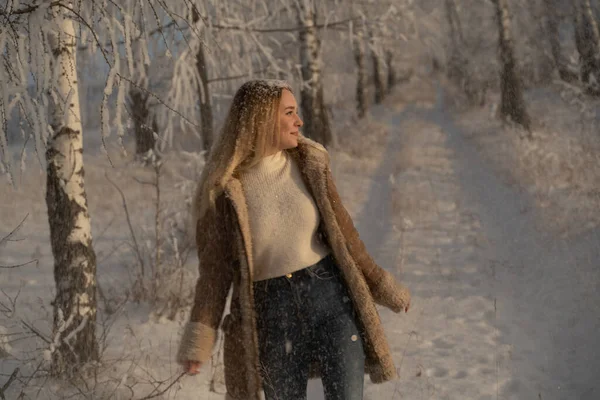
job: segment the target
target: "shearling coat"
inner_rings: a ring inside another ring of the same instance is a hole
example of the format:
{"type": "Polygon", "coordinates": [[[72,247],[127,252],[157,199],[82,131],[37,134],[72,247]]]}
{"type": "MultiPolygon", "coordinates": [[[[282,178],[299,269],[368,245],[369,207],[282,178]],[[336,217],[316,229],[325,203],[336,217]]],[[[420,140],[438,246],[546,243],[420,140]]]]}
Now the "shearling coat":
{"type": "MultiPolygon", "coordinates": [[[[198,222],[196,234],[200,274],[196,287],[194,304],[180,344],[178,360],[181,364],[186,360],[205,362],[210,359],[220,324],[224,334],[224,365],[228,399],[257,400],[262,398],[261,380],[259,370],[258,340],[253,295],[253,275],[252,242],[247,208],[240,180],[234,176],[226,183],[224,192],[198,222]],[[229,291],[233,284],[230,312],[221,322],[229,291]]],[[[306,138],[301,137],[297,148],[288,150],[298,164],[304,180],[315,201],[321,216],[320,232],[324,241],[330,248],[349,290],[357,314],[366,356],[365,371],[374,383],[388,381],[398,376],[375,304],[386,306],[396,312],[402,311],[410,303],[410,294],[391,274],[377,265],[369,255],[341,201],[332,178],[327,151],[320,145],[306,138]]],[[[320,376],[315,364],[311,369],[311,377],[320,376]]]]}

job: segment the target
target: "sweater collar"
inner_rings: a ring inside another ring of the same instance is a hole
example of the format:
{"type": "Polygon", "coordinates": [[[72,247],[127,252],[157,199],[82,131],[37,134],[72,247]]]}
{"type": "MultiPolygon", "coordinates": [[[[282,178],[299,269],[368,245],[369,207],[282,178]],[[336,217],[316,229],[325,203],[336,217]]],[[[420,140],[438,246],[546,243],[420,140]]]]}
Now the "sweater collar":
{"type": "MultiPolygon", "coordinates": [[[[298,147],[288,150],[286,150],[298,164],[301,171],[305,172],[310,169],[321,170],[329,165],[329,156],[327,150],[320,144],[304,136],[300,135],[298,141],[298,147]]],[[[239,175],[233,174],[225,184],[226,189],[232,185],[236,187],[240,184],[239,175]]]]}

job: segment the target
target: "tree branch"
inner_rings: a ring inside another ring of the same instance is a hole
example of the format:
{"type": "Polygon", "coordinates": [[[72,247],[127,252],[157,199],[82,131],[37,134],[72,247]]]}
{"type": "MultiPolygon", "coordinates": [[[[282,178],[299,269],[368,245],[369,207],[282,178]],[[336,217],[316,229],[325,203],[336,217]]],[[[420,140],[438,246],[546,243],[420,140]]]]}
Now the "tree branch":
{"type": "MultiPolygon", "coordinates": [[[[28,14],[29,13],[33,12],[38,9],[40,6],[39,4],[37,5],[30,5],[15,11],[7,12],[6,9],[4,11],[0,11],[0,16],[5,16],[6,18],[10,18],[11,16],[28,14]]],[[[60,0],[58,0],[51,3],[50,3],[49,7],[60,5],[60,0]]]]}
{"type": "Polygon", "coordinates": [[[29,214],[26,214],[26,215],[18,225],[12,231],[2,238],[0,240],[0,247],[6,242],[10,241],[12,236],[16,234],[21,228],[28,217],[29,214]]]}
{"type": "Polygon", "coordinates": [[[12,373],[8,380],[3,386],[0,390],[0,398],[4,400],[6,400],[5,393],[8,388],[11,384],[16,378],[18,373],[19,373],[20,369],[17,367],[12,373]]]}

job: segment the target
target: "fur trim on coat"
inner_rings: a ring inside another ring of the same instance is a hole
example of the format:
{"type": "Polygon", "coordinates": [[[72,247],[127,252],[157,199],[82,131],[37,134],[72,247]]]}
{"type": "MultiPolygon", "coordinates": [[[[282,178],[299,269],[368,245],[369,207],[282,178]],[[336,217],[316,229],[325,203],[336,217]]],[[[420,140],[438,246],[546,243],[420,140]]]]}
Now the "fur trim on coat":
{"type": "MultiPolygon", "coordinates": [[[[254,308],[252,242],[247,208],[240,180],[234,176],[226,185],[224,193],[217,199],[214,209],[208,211],[197,223],[197,239],[200,275],[197,282],[195,299],[188,325],[184,330],[177,360],[182,363],[186,359],[207,362],[215,345],[216,333],[220,326],[224,333],[224,353],[225,375],[228,399],[258,400],[262,398],[256,319],[254,308]],[[230,286],[233,286],[230,313],[221,321],[230,286]]],[[[349,290],[357,314],[366,356],[365,371],[375,384],[393,379],[398,376],[375,303],[379,304],[399,313],[410,303],[410,292],[396,281],[392,274],[378,266],[369,255],[340,199],[331,174],[328,154],[324,147],[301,136],[298,147],[289,151],[297,163],[307,186],[312,194],[321,216],[321,233],[330,248],[349,290]]],[[[319,377],[319,371],[311,365],[311,377],[319,377]]]]}

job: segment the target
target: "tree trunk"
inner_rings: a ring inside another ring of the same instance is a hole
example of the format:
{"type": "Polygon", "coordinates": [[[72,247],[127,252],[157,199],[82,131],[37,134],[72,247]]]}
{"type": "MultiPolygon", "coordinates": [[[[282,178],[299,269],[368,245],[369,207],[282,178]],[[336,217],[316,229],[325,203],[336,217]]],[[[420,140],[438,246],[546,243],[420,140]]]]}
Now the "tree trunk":
{"type": "MultiPolygon", "coordinates": [[[[136,156],[141,159],[145,157],[150,150],[154,150],[156,141],[152,127],[152,119],[149,107],[149,94],[132,84],[129,93],[128,105],[133,122],[133,126],[136,148],[136,156]]],[[[141,81],[136,84],[141,87],[147,86],[141,81]]]]}
{"type": "Polygon", "coordinates": [[[576,37],[576,46],[580,55],[580,71],[581,79],[585,86],[588,93],[596,96],[600,96],[600,35],[596,21],[589,0],[582,0],[581,3],[575,3],[575,11],[576,25],[575,29],[576,37]]]}
{"type": "MultiPolygon", "coordinates": [[[[531,68],[528,68],[528,74],[527,81],[536,84],[547,84],[551,82],[553,78],[554,66],[554,58],[552,55],[552,51],[548,52],[547,43],[542,40],[530,49],[531,54],[530,56],[533,62],[531,68]]],[[[527,4],[529,16],[532,22],[531,27],[534,37],[538,39],[543,38],[548,34],[546,29],[548,18],[548,12],[545,11],[548,0],[530,0],[527,4]]],[[[556,12],[554,10],[549,12],[556,12]]]]}
{"type": "Polygon", "coordinates": [[[459,85],[464,90],[466,75],[467,61],[463,56],[462,50],[464,45],[462,34],[458,19],[458,15],[455,4],[453,0],[445,0],[445,8],[448,25],[449,25],[451,46],[448,59],[446,72],[449,79],[459,85]]]}
{"type": "MultiPolygon", "coordinates": [[[[202,42],[200,42],[196,56],[196,66],[198,73],[199,80],[198,89],[197,87],[199,100],[201,123],[201,133],[203,148],[208,152],[211,148],[214,140],[213,121],[213,115],[207,68],[204,46],[202,42]]],[[[200,19],[200,15],[195,5],[192,10],[192,22],[197,26],[200,19]]],[[[202,29],[200,25],[198,29],[202,29]]]]}
{"type": "Polygon", "coordinates": [[[393,54],[390,50],[386,50],[385,53],[385,60],[387,68],[387,92],[390,93],[393,88],[396,84],[397,79],[396,76],[395,71],[393,67],[393,54]]]}
{"type": "Polygon", "coordinates": [[[200,105],[201,127],[201,133],[203,146],[203,150],[210,151],[214,138],[213,125],[213,117],[211,99],[209,88],[207,69],[205,54],[203,44],[201,43],[196,56],[196,65],[200,80],[198,87],[200,105]]]}
{"type": "Polygon", "coordinates": [[[51,245],[54,258],[54,275],[56,287],[56,296],[54,302],[54,318],[53,341],[57,344],[52,355],[54,374],[71,373],[84,363],[97,360],[99,355],[95,331],[96,325],[96,259],[92,244],[91,226],[84,183],[84,173],[82,153],[82,131],[76,67],[76,33],[71,19],[65,16],[62,9],[55,7],[54,14],[59,30],[48,33],[48,41],[51,47],[53,56],[52,68],[57,71],[50,99],[49,113],[53,134],[48,140],[46,153],[47,167],[47,189],[46,198],[50,230],[51,245]]]}
{"type": "Polygon", "coordinates": [[[521,82],[516,70],[516,65],[511,35],[510,16],[507,0],[493,0],[496,7],[497,20],[499,32],[500,61],[502,66],[501,79],[501,102],[500,113],[504,118],[508,118],[524,127],[525,129],[530,130],[531,121],[527,112],[523,96],[521,82]]]}
{"type": "Polygon", "coordinates": [[[366,90],[367,76],[367,72],[365,62],[364,30],[364,25],[357,29],[357,32],[353,39],[354,45],[354,55],[357,66],[357,77],[356,96],[358,117],[362,118],[366,115],[367,109],[367,102],[365,90],[366,90]]]}
{"type": "Polygon", "coordinates": [[[373,79],[375,90],[375,104],[380,104],[383,100],[385,96],[385,90],[384,83],[382,77],[382,65],[380,53],[376,41],[374,33],[370,30],[371,52],[371,56],[373,68],[373,79]]]}
{"type": "Polygon", "coordinates": [[[296,4],[299,22],[304,29],[299,32],[302,83],[301,88],[301,106],[304,123],[304,134],[326,146],[332,142],[332,133],[326,108],[324,103],[322,73],[322,62],[320,56],[320,42],[317,34],[316,23],[316,6],[313,0],[298,0],[296,4]]]}
{"type": "Polygon", "coordinates": [[[559,28],[559,23],[556,9],[557,5],[555,0],[543,0],[544,9],[546,10],[545,15],[545,29],[555,67],[558,72],[560,79],[569,82],[578,79],[567,69],[566,62],[562,56],[560,43],[559,28]]]}
{"type": "MultiPolygon", "coordinates": [[[[153,118],[150,111],[148,87],[148,68],[143,59],[141,46],[143,45],[141,41],[137,40],[131,44],[133,54],[136,60],[133,64],[135,83],[130,83],[128,99],[127,103],[130,115],[133,121],[133,131],[135,139],[135,151],[137,159],[146,163],[149,161],[147,157],[150,151],[155,149],[156,140],[152,123],[153,118]]],[[[141,14],[141,10],[134,10],[134,19],[138,20],[138,26],[144,29],[143,20],[141,14]]],[[[155,152],[154,156],[158,156],[155,152]]]]}
{"type": "Polygon", "coordinates": [[[445,7],[446,15],[448,22],[450,30],[450,37],[453,48],[453,52],[465,43],[462,35],[462,29],[458,17],[458,13],[456,9],[456,6],[453,0],[445,0],[445,7]]]}

